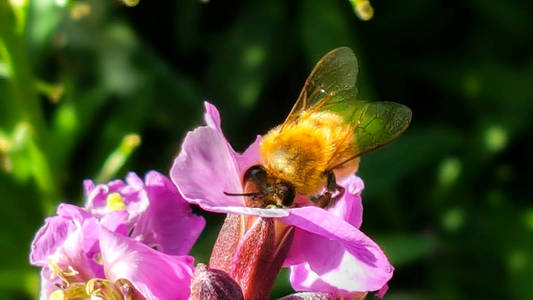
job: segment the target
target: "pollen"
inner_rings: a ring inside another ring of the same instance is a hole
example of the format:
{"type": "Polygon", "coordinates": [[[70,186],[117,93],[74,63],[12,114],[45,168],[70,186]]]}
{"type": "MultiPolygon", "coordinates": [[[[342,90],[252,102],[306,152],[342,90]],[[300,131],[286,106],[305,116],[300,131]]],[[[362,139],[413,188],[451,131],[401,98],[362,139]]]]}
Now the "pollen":
{"type": "Polygon", "coordinates": [[[130,300],[134,298],[133,297],[134,290],[130,282],[125,279],[120,279],[114,284],[110,281],[106,279],[97,278],[93,278],[87,282],[85,288],[85,292],[90,295],[91,299],[111,299],[115,300],[122,299],[130,300]]]}
{"type": "Polygon", "coordinates": [[[66,277],[73,277],[79,274],[72,266],[68,266],[67,270],[62,269],[55,261],[48,261],[48,266],[52,272],[51,276],[56,276],[60,278],[67,286],[69,285],[71,281],[66,277]]]}
{"type": "Polygon", "coordinates": [[[50,300],[60,300],[81,299],[85,299],[90,297],[90,295],[86,293],[86,289],[85,284],[80,282],[76,282],[63,289],[61,288],[51,293],[48,298],[50,300]]]}
{"type": "Polygon", "coordinates": [[[112,211],[123,210],[126,208],[123,197],[118,193],[115,192],[108,195],[106,199],[106,205],[108,209],[112,211]]]}

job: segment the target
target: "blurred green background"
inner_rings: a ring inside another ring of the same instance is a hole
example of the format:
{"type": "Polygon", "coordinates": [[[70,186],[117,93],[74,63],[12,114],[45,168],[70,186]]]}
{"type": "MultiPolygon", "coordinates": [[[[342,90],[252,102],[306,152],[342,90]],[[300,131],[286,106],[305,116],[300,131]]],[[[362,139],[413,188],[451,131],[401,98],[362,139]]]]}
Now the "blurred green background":
{"type": "MultiPolygon", "coordinates": [[[[348,0],[190,1],[142,1],[132,8],[117,0],[74,1],[70,0],[0,0],[0,283],[0,299],[30,299],[38,297],[38,270],[28,265],[29,244],[35,232],[59,202],[82,203],[81,181],[86,178],[105,180],[111,177],[122,178],[129,169],[142,175],[153,168],[166,174],[186,132],[202,123],[203,100],[209,100],[221,110],[224,131],[235,148],[241,151],[259,135],[283,121],[313,65],[324,53],[343,44],[355,50],[360,62],[359,89],[363,99],[390,100],[406,104],[413,110],[413,122],[407,132],[396,142],[362,158],[359,174],[367,184],[363,196],[365,208],[363,230],[380,243],[396,268],[386,299],[533,299],[533,207],[531,190],[533,99],[533,8],[530,1],[469,0],[465,1],[374,1],[375,17],[369,21],[359,20],[348,0]]],[[[223,215],[208,215],[208,228],[193,250],[198,262],[206,262],[223,215]]],[[[290,293],[286,272],[282,273],[272,297],[290,293]]]]}

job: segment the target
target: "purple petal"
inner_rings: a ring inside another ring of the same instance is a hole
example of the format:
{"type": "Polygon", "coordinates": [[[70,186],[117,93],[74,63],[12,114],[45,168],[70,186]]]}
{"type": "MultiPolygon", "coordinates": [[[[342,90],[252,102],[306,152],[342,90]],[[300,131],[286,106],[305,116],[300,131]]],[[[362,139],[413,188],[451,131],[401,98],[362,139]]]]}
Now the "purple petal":
{"type": "MultiPolygon", "coordinates": [[[[229,143],[225,142],[230,152],[237,162],[239,166],[239,173],[242,174],[250,167],[260,163],[259,149],[261,138],[262,137],[258,135],[256,139],[248,148],[244,153],[240,154],[235,152],[229,143]]],[[[221,125],[220,115],[216,107],[208,102],[204,102],[205,111],[204,116],[205,122],[208,127],[214,129],[218,132],[223,136],[221,125]]]]}
{"type": "Polygon", "coordinates": [[[343,197],[332,207],[328,209],[329,212],[337,216],[346,221],[352,225],[358,228],[362,225],[362,220],[363,208],[361,198],[361,193],[364,188],[363,181],[358,177],[354,175],[351,175],[339,181],[339,185],[343,186],[345,189],[345,193],[343,197]]]}
{"type": "Polygon", "coordinates": [[[133,232],[132,237],[148,245],[156,246],[158,250],[171,255],[186,255],[190,250],[205,226],[205,220],[201,217],[193,214],[189,204],[183,199],[174,185],[163,175],[157,172],[153,171],[146,175],[146,190],[150,200],[150,204],[147,210],[139,219],[133,232]]]}
{"type": "Polygon", "coordinates": [[[57,209],[57,216],[50,217],[45,219],[45,224],[37,233],[31,245],[30,262],[31,264],[39,266],[45,266],[48,262],[51,255],[63,244],[70,234],[76,230],[78,226],[73,222],[75,219],[79,226],[86,219],[92,216],[77,206],[66,204],[60,204],[57,209]]]}
{"type": "Polygon", "coordinates": [[[85,207],[92,213],[98,213],[103,214],[106,209],[106,198],[109,193],[118,192],[126,184],[121,180],[116,179],[111,181],[106,184],[99,184],[95,186],[93,182],[89,180],[85,180],[84,183],[87,201],[85,207]]]}
{"type": "Polygon", "coordinates": [[[77,220],[81,222],[86,219],[94,217],[90,214],[90,213],[83,209],[77,206],[69,204],[63,203],[62,203],[57,206],[56,212],[58,216],[64,217],[70,220],[77,220]]]}
{"type": "Polygon", "coordinates": [[[284,223],[297,227],[291,249],[286,261],[286,265],[297,265],[292,267],[291,283],[296,290],[327,291],[336,290],[346,292],[371,291],[380,289],[392,276],[393,268],[379,246],[355,227],[332,214],[322,209],[315,207],[303,207],[290,210],[290,216],[282,219],[284,223]]]}
{"type": "Polygon", "coordinates": [[[260,144],[262,139],[260,135],[258,135],[253,143],[241,154],[237,154],[236,160],[238,164],[239,168],[240,174],[244,174],[250,167],[255,165],[260,164],[261,160],[260,158],[259,151],[260,144]]]}
{"type": "Polygon", "coordinates": [[[138,175],[133,172],[129,172],[126,177],[126,185],[119,190],[119,192],[122,196],[124,200],[124,203],[129,214],[129,221],[134,222],[147,208],[149,204],[148,196],[146,195],[145,186],[144,182],[138,175]]]}
{"type": "Polygon", "coordinates": [[[87,179],[83,181],[84,193],[87,199],[89,196],[95,188],[95,185],[93,181],[89,179],[87,179]]]}
{"type": "Polygon", "coordinates": [[[107,197],[113,193],[117,193],[121,196],[127,212],[127,219],[122,227],[131,226],[146,209],[149,204],[148,198],[145,191],[145,187],[143,181],[135,173],[131,172],[126,177],[126,182],[119,180],[113,180],[105,184],[99,184],[95,186],[93,182],[89,180],[85,180],[84,183],[87,201],[85,206],[88,211],[100,219],[104,219],[109,218],[109,214],[122,217],[124,213],[118,214],[112,209],[107,206],[107,197]]]}
{"type": "Polygon", "coordinates": [[[221,124],[220,115],[216,107],[210,103],[206,101],[204,103],[205,111],[204,115],[204,119],[208,127],[215,129],[216,129],[221,132],[221,124]]]}
{"type": "Polygon", "coordinates": [[[65,283],[57,276],[54,275],[49,268],[45,267],[44,266],[41,270],[40,275],[41,280],[40,291],[40,300],[49,300],[49,295],[54,291],[58,289],[58,286],[60,286],[65,283]]]}
{"type": "Polygon", "coordinates": [[[100,242],[106,277],[113,281],[124,278],[130,281],[137,291],[143,295],[147,300],[152,300],[159,299],[164,300],[187,299],[190,292],[190,282],[193,271],[193,258],[189,256],[171,256],[152,249],[145,245],[127,237],[102,229],[100,236],[100,242]]]}
{"type": "Polygon", "coordinates": [[[42,266],[46,266],[48,259],[64,241],[68,236],[69,233],[75,230],[75,225],[61,217],[55,216],[53,217],[45,218],[45,224],[37,233],[31,245],[30,262],[33,265],[42,266]]]}
{"type": "Polygon", "coordinates": [[[97,245],[98,237],[98,224],[94,218],[93,220],[86,222],[83,227],[71,234],[69,236],[65,242],[53,256],[59,265],[65,268],[69,266],[73,267],[79,274],[79,278],[85,281],[98,276],[101,276],[103,271],[100,265],[96,264],[92,256],[88,255],[97,245]]]}
{"type": "Polygon", "coordinates": [[[388,284],[385,284],[383,287],[376,292],[376,296],[380,298],[383,298],[384,296],[387,292],[389,288],[388,284]]]}
{"type": "Polygon", "coordinates": [[[125,210],[119,210],[117,211],[113,211],[109,212],[103,216],[100,220],[100,224],[104,227],[111,231],[126,235],[130,229],[128,225],[128,221],[130,217],[129,213],[125,210]]]}
{"type": "Polygon", "coordinates": [[[206,102],[206,112],[205,117],[209,127],[200,127],[188,133],[183,143],[181,152],[175,160],[170,173],[170,177],[185,199],[191,203],[198,204],[205,210],[213,212],[255,215],[266,217],[277,217],[288,216],[288,211],[281,209],[262,209],[245,207],[243,196],[228,196],[223,193],[242,193],[241,175],[252,165],[259,162],[258,148],[260,141],[260,137],[241,155],[236,153],[225,139],[220,129],[220,118],[215,107],[206,102]]]}
{"type": "Polygon", "coordinates": [[[242,193],[242,188],[238,168],[234,156],[229,150],[227,142],[220,132],[208,127],[200,127],[188,133],[183,143],[181,152],[175,160],[170,172],[172,180],[187,201],[200,205],[204,209],[210,211],[216,211],[216,208],[228,206],[244,206],[244,202],[242,197],[236,197],[226,196],[223,192],[236,193],[242,193]]]}

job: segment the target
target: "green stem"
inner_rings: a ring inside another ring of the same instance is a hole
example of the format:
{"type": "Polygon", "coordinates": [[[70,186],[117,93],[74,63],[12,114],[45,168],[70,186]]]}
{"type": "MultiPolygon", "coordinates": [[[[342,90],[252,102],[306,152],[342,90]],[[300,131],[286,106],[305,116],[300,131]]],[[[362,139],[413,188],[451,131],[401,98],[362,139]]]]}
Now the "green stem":
{"type": "Polygon", "coordinates": [[[120,144],[108,157],[104,163],[103,167],[99,173],[96,177],[96,182],[105,182],[109,180],[114,177],[116,173],[120,170],[135,149],[140,145],[141,139],[139,135],[135,134],[127,134],[122,140],[120,144]]]}
{"type": "MultiPolygon", "coordinates": [[[[33,163],[32,173],[43,196],[44,212],[49,213],[51,208],[62,198],[51,167],[48,153],[45,146],[48,139],[48,132],[41,106],[35,86],[35,81],[32,73],[25,40],[24,24],[28,6],[12,8],[8,0],[0,0],[0,55],[7,67],[12,90],[11,96],[4,100],[12,102],[13,114],[18,123],[24,123],[29,125],[28,157],[33,163]]],[[[11,125],[15,127],[16,123],[11,125]]]]}

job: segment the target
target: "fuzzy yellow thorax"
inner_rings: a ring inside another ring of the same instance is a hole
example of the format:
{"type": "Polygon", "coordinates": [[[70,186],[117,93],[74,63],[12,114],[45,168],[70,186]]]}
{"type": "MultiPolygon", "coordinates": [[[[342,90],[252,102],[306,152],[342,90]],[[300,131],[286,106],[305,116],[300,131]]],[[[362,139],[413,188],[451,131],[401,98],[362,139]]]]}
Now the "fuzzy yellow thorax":
{"type": "Polygon", "coordinates": [[[265,169],[274,176],[292,183],[299,194],[308,195],[316,193],[326,182],[325,172],[331,167],[339,154],[345,153],[348,149],[352,134],[352,129],[346,124],[341,116],[335,113],[325,111],[317,112],[309,112],[303,111],[296,120],[277,127],[273,129],[265,135],[261,143],[260,152],[265,169]]]}

